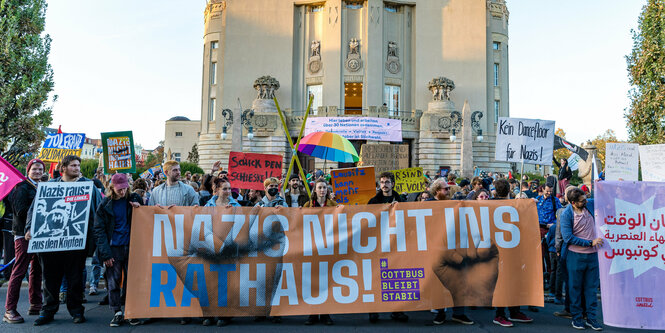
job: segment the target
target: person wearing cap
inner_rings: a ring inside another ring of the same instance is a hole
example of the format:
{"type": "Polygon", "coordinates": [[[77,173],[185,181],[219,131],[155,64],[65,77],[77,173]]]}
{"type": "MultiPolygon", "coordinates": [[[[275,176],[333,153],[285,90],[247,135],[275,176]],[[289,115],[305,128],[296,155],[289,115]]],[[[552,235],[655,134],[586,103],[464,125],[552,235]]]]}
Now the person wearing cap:
{"type": "Polygon", "coordinates": [[[30,307],[28,311],[28,315],[38,315],[42,305],[42,292],[41,288],[42,272],[37,254],[28,253],[28,242],[25,238],[25,227],[28,210],[36,194],[37,185],[41,180],[46,166],[39,158],[29,161],[26,169],[28,178],[16,185],[8,197],[14,210],[12,228],[12,233],[14,237],[15,260],[7,288],[7,294],[5,307],[6,311],[3,317],[3,321],[12,324],[25,322],[17,310],[17,305],[19,300],[21,284],[30,266],[29,279],[29,297],[30,307]]]}
{"type": "MultiPolygon", "coordinates": [[[[141,206],[142,199],[138,194],[130,192],[127,173],[116,173],[112,177],[106,196],[101,202],[96,212],[94,224],[94,233],[99,259],[106,267],[105,275],[109,297],[109,304],[114,314],[110,327],[118,327],[124,320],[121,304],[121,286],[122,276],[127,276],[127,271],[129,255],[129,247],[132,213],[132,209],[141,206]]],[[[122,288],[126,288],[126,280],[125,278],[122,288]]]]}
{"type": "MultiPolygon", "coordinates": [[[[45,252],[39,254],[43,275],[44,303],[39,316],[34,322],[34,326],[42,326],[52,321],[60,306],[59,295],[60,288],[64,276],[67,280],[69,291],[66,298],[67,308],[75,324],[85,323],[83,300],[85,281],[82,273],[85,267],[87,257],[92,255],[96,249],[92,229],[96,210],[101,200],[101,194],[96,190],[92,190],[90,200],[90,206],[86,237],[85,248],[81,250],[76,250],[45,252]]],[[[49,181],[52,182],[92,182],[87,178],[82,176],[80,168],[81,158],[75,155],[66,155],[60,163],[60,176],[49,181]]],[[[34,206],[34,201],[27,215],[25,239],[29,241],[32,236],[30,232],[34,206]]]]}
{"type": "Polygon", "coordinates": [[[302,187],[301,182],[298,175],[294,174],[289,177],[289,181],[288,188],[285,192],[284,197],[288,206],[289,207],[302,207],[310,200],[302,187]]]}

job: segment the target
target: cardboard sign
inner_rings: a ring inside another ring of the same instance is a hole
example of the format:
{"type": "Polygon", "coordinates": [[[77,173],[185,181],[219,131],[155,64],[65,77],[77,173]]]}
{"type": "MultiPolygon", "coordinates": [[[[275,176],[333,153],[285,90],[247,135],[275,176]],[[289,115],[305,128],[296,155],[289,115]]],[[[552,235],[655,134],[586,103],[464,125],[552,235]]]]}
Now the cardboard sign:
{"type": "Polygon", "coordinates": [[[570,157],[567,159],[569,168],[572,170],[570,171],[574,171],[579,169],[579,164],[582,159],[580,156],[574,153],[572,153],[570,157]]]}
{"type": "Polygon", "coordinates": [[[363,144],[361,147],[359,166],[375,166],[376,177],[385,171],[408,168],[409,166],[409,145],[405,144],[394,145],[380,144],[363,144]]]}
{"type": "Polygon", "coordinates": [[[394,191],[400,194],[403,193],[417,193],[425,191],[426,187],[424,183],[425,182],[424,175],[422,167],[418,167],[414,168],[410,168],[397,170],[392,171],[395,177],[395,184],[394,191]]]}
{"type": "Polygon", "coordinates": [[[120,173],[136,173],[136,165],[134,144],[132,131],[124,131],[122,132],[115,132],[101,133],[101,138],[103,147],[104,165],[104,173],[109,174],[117,172],[120,173]]]}
{"type": "Polygon", "coordinates": [[[360,167],[358,168],[351,168],[331,170],[331,180],[333,191],[337,203],[345,205],[362,205],[367,204],[370,199],[376,195],[376,188],[374,167],[360,167]]]}
{"type": "Polygon", "coordinates": [[[28,253],[80,250],[85,248],[90,206],[94,189],[93,181],[84,182],[39,182],[34,203],[30,232],[32,236],[29,242],[28,253]]]}
{"type": "Polygon", "coordinates": [[[617,180],[621,179],[627,181],[637,181],[638,179],[639,168],[638,163],[638,144],[626,143],[606,143],[605,164],[605,180],[617,180]]]}
{"type": "Polygon", "coordinates": [[[497,125],[497,132],[495,154],[495,160],[499,161],[516,162],[523,162],[527,164],[531,164],[550,165],[552,160],[554,140],[555,122],[551,121],[534,119],[513,118],[499,117],[497,125]]]}
{"type": "Polygon", "coordinates": [[[648,181],[665,182],[665,144],[660,144],[656,145],[639,145],[639,157],[642,169],[642,181],[648,181]]]}
{"type": "Polygon", "coordinates": [[[57,134],[49,134],[45,140],[39,154],[38,158],[45,162],[52,162],[59,163],[65,156],[72,155],[80,156],[85,139],[85,134],[81,133],[61,133],[57,134]]]}
{"type": "Polygon", "coordinates": [[[242,189],[266,190],[263,184],[264,180],[273,177],[280,178],[282,174],[282,155],[277,155],[250,153],[234,152],[230,152],[228,168],[228,177],[232,187],[242,189]]]}
{"type": "Polygon", "coordinates": [[[26,178],[8,162],[0,156],[0,200],[4,199],[11,191],[15,185],[19,183],[26,178]]]}
{"type": "Polygon", "coordinates": [[[161,164],[152,167],[140,174],[140,178],[146,179],[153,178],[157,172],[158,173],[163,177],[164,175],[163,169],[161,164]]]}
{"type": "Polygon", "coordinates": [[[317,132],[328,132],[340,135],[350,140],[362,140],[383,141],[402,142],[402,125],[401,120],[384,118],[368,117],[313,117],[307,119],[305,130],[305,135],[317,132]]]}
{"type": "Polygon", "coordinates": [[[484,201],[440,201],[316,208],[194,207],[173,207],[168,210],[152,206],[143,206],[134,210],[131,237],[126,306],[126,318],[245,316],[273,316],[404,311],[419,311],[456,306],[513,306],[526,305],[543,306],[542,269],[538,224],[526,221],[538,221],[536,205],[532,200],[490,200],[484,201]]]}
{"type": "Polygon", "coordinates": [[[653,291],[665,283],[665,204],[662,199],[665,195],[665,182],[600,181],[595,183],[595,211],[596,237],[602,237],[604,242],[598,251],[598,257],[602,299],[603,320],[605,324],[618,327],[661,330],[665,329],[665,293],[653,291]]]}

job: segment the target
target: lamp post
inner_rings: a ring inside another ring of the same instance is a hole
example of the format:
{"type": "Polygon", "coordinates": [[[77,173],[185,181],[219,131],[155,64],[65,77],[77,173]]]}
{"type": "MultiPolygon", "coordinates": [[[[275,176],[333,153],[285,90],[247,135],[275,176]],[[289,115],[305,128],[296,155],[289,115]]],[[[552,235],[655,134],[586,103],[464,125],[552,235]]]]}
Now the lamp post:
{"type": "MultiPolygon", "coordinates": [[[[239,133],[241,138],[242,129],[241,125],[248,130],[247,139],[252,140],[254,136],[253,127],[251,121],[254,116],[254,110],[249,109],[242,111],[240,120],[234,127],[234,134],[239,133]]],[[[226,140],[228,136],[227,131],[229,127],[235,124],[234,119],[234,114],[232,110],[228,109],[224,109],[222,112],[222,116],[224,117],[225,121],[224,125],[222,128],[221,139],[226,140]]],[[[235,146],[233,150],[236,150],[235,146]]]]}

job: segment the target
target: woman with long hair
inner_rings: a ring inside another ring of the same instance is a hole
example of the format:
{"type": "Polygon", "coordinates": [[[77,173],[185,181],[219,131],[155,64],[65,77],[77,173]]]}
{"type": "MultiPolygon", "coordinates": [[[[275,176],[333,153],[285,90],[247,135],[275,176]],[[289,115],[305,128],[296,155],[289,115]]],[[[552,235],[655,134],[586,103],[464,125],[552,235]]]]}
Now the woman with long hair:
{"type": "Polygon", "coordinates": [[[227,178],[215,178],[213,181],[213,191],[214,195],[212,197],[204,206],[210,207],[211,206],[226,207],[230,206],[239,207],[240,205],[232,196],[231,185],[227,178]]]}
{"type": "MultiPolygon", "coordinates": [[[[315,182],[313,190],[311,194],[310,199],[303,207],[336,207],[337,203],[333,200],[329,198],[329,194],[328,185],[324,179],[320,179],[315,182]]],[[[327,325],[333,325],[334,323],[330,315],[328,314],[324,314],[318,315],[314,314],[309,316],[307,320],[305,321],[305,325],[312,325],[319,321],[327,325]]]]}

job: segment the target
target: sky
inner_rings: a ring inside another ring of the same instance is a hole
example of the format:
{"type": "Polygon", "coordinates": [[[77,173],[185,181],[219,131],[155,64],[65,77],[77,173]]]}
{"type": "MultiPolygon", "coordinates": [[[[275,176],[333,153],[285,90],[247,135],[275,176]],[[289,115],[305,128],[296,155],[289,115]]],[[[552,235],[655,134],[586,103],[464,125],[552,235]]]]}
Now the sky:
{"type": "MultiPolygon", "coordinates": [[[[59,97],[53,108],[53,128],[61,125],[64,132],[85,133],[92,138],[99,138],[101,132],[133,130],[135,142],[147,149],[154,149],[163,138],[165,121],[174,116],[185,116],[193,120],[200,119],[202,77],[204,0],[125,0],[107,1],[59,0],[48,2],[45,31],[52,39],[50,62],[54,71],[54,92],[59,97]]],[[[629,88],[625,56],[630,53],[632,46],[631,29],[636,29],[638,16],[646,0],[564,0],[554,1],[508,0],[509,18],[509,99],[511,117],[556,120],[556,127],[565,130],[567,140],[580,144],[610,129],[615,131],[619,139],[628,139],[624,112],[629,105],[628,92],[629,88]]]]}

